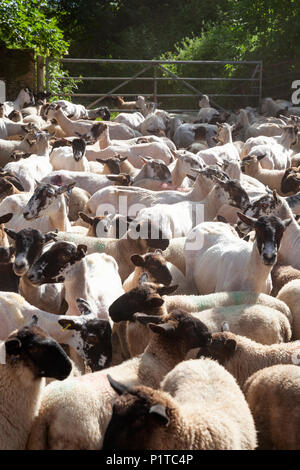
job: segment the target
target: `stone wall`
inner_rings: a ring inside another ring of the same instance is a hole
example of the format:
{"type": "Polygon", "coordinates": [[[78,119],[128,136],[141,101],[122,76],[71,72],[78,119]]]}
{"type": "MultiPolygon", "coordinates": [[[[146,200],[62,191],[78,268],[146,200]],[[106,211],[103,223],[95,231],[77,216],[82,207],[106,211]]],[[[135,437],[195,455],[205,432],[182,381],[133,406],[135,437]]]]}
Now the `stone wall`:
{"type": "Polygon", "coordinates": [[[4,46],[0,46],[0,80],[4,80],[6,84],[6,100],[14,100],[22,87],[26,86],[35,91],[35,67],[33,50],[28,49],[22,50],[8,49],[4,46]]]}

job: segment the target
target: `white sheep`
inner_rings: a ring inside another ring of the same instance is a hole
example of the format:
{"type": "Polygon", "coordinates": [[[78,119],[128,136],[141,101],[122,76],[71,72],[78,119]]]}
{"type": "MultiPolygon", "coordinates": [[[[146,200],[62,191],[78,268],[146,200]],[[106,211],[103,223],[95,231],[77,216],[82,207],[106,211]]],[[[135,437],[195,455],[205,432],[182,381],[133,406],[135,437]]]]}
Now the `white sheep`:
{"type": "Polygon", "coordinates": [[[220,222],[203,222],[192,230],[187,238],[185,250],[187,280],[198,289],[198,293],[207,294],[220,291],[241,290],[252,290],[256,292],[270,293],[272,289],[272,284],[270,272],[277,259],[277,254],[284,231],[291,222],[291,219],[281,220],[277,217],[266,216],[258,219],[248,218],[244,214],[238,213],[243,222],[255,229],[256,235],[254,243],[249,243],[239,238],[236,232],[227,224],[220,222]],[[205,277],[201,274],[205,271],[205,277]]]}
{"type": "Polygon", "coordinates": [[[108,312],[109,305],[124,292],[118,270],[118,266],[114,258],[104,253],[94,253],[86,256],[86,247],[82,245],[77,246],[73,243],[62,241],[55,243],[36,260],[28,271],[27,276],[31,283],[35,285],[46,283],[63,282],[64,284],[65,299],[68,305],[67,315],[79,315],[80,313],[76,300],[79,297],[87,301],[91,307],[92,311],[96,312],[98,318],[111,321],[108,312]]]}

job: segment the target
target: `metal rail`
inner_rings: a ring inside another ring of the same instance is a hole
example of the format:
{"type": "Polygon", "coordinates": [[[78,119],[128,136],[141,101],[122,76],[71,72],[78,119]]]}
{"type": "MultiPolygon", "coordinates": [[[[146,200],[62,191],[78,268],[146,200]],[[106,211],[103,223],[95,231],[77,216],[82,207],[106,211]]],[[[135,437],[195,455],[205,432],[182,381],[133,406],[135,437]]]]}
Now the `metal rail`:
{"type": "MultiPolygon", "coordinates": [[[[194,103],[198,103],[198,99],[204,94],[204,92],[198,88],[197,82],[232,82],[249,83],[249,88],[243,93],[239,92],[235,93],[230,92],[226,93],[205,93],[209,96],[211,104],[215,107],[222,110],[225,109],[211,98],[225,97],[232,98],[256,98],[259,106],[261,106],[262,92],[262,61],[238,61],[226,60],[222,61],[218,60],[214,61],[181,61],[159,60],[138,60],[116,59],[94,59],[64,58],[61,63],[88,64],[113,64],[126,65],[133,64],[142,66],[142,69],[128,77],[128,67],[124,68],[127,72],[126,76],[105,76],[103,71],[99,76],[82,76],[58,77],[61,80],[68,80],[75,79],[86,81],[99,81],[103,83],[102,87],[105,86],[105,81],[109,82],[104,92],[100,93],[74,93],[69,96],[73,97],[98,98],[87,105],[90,108],[100,103],[107,97],[120,93],[124,97],[135,97],[141,94],[157,103],[159,98],[197,98],[194,103]],[[251,72],[249,77],[230,77],[226,76],[202,77],[201,76],[189,77],[179,76],[165,67],[172,64],[191,65],[247,65],[251,66],[251,72]],[[177,82],[181,88],[188,90],[188,93],[164,93],[159,91],[159,85],[169,81],[177,82]],[[136,82],[154,83],[150,94],[149,89],[139,92],[135,91],[132,93],[126,92],[126,85],[136,82]],[[153,76],[141,76],[142,74],[151,69],[153,70],[153,76]],[[112,87],[109,85],[116,81],[120,81],[119,85],[112,87]],[[158,76],[159,73],[165,76],[158,76]],[[193,86],[190,82],[194,82],[193,86]]],[[[46,83],[47,91],[49,91],[51,78],[49,71],[49,62],[46,60],[46,83]]],[[[175,106],[182,112],[186,111],[186,105],[181,110],[178,102],[175,106]]],[[[164,106],[160,102],[160,108],[170,111],[164,106]]],[[[199,109],[189,109],[190,112],[197,112],[199,109]]]]}

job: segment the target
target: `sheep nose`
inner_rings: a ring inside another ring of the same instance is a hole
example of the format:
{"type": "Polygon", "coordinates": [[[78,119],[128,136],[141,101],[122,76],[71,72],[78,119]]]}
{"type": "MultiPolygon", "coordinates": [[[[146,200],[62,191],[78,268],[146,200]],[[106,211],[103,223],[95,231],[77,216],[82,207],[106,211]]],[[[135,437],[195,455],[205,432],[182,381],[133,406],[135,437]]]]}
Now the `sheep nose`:
{"type": "Polygon", "coordinates": [[[15,264],[16,268],[21,269],[25,267],[25,262],[21,261],[17,262],[16,260],[15,264]]]}
{"type": "Polygon", "coordinates": [[[26,220],[29,215],[29,212],[24,212],[23,215],[26,220]]]}
{"type": "Polygon", "coordinates": [[[264,255],[263,253],[263,260],[265,264],[269,265],[274,264],[274,263],[276,260],[276,253],[269,254],[265,253],[264,255]]]}

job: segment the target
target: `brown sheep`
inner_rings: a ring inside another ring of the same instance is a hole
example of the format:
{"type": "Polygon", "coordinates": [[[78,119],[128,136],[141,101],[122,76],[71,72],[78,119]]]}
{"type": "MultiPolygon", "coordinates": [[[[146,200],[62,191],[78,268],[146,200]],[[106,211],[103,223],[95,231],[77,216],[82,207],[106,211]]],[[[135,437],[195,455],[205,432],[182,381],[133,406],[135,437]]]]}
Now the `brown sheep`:
{"type": "Polygon", "coordinates": [[[296,365],[275,365],[260,370],[251,376],[244,385],[244,392],[255,422],[256,428],[258,432],[259,448],[271,450],[300,450],[300,370],[296,365]]]}

